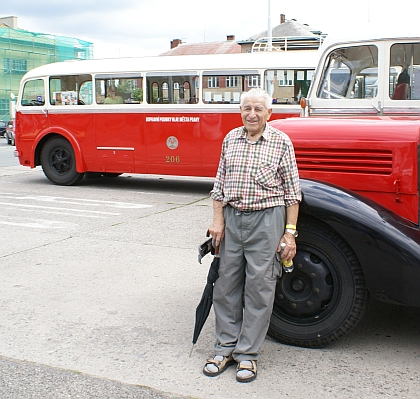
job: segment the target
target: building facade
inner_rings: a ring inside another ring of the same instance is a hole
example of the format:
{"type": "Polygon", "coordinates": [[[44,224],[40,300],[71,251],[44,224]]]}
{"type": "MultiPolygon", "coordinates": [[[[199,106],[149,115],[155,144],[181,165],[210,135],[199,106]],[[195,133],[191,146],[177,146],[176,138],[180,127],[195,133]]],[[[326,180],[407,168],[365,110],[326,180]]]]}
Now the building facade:
{"type": "Polygon", "coordinates": [[[50,63],[68,60],[76,60],[89,59],[93,58],[93,43],[74,38],[33,32],[17,28],[17,17],[0,18],[0,120],[11,120],[12,97],[18,93],[21,78],[28,71],[39,66],[50,63]]]}

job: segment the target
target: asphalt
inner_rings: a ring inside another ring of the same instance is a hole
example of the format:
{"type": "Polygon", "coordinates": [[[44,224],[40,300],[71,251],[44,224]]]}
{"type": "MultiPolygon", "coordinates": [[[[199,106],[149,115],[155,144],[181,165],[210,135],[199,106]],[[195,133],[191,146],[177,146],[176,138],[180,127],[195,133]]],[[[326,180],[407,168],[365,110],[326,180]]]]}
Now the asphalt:
{"type": "Polygon", "coordinates": [[[264,399],[357,399],[390,397],[418,399],[420,390],[420,309],[406,308],[371,301],[364,319],[354,331],[328,347],[317,350],[283,345],[267,337],[263,344],[258,365],[258,378],[250,384],[236,383],[234,366],[215,378],[204,377],[202,370],[206,358],[213,355],[214,331],[214,314],[210,314],[193,353],[189,357],[194,322],[195,308],[201,297],[212,256],[206,256],[200,266],[197,261],[197,246],[205,237],[205,231],[212,216],[211,202],[208,198],[209,182],[190,179],[149,176],[122,176],[114,180],[92,181],[77,187],[54,186],[45,179],[41,171],[11,165],[0,170],[0,399],[125,398],[264,399]]]}
{"type": "Polygon", "coordinates": [[[1,399],[66,399],[71,398],[92,399],[186,399],[191,397],[182,396],[161,392],[151,388],[122,383],[118,381],[92,376],[74,370],[65,370],[29,362],[10,359],[0,356],[0,389],[1,399]]]}

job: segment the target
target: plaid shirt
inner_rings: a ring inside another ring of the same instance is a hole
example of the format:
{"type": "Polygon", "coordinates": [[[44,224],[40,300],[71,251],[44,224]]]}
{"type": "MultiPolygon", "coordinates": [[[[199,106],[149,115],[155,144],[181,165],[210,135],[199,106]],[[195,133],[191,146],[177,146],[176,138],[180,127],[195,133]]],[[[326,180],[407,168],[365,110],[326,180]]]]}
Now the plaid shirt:
{"type": "Polygon", "coordinates": [[[227,134],[223,142],[220,161],[213,189],[210,194],[212,199],[223,202],[224,207],[228,204],[241,211],[255,211],[277,206],[284,206],[288,207],[301,201],[301,192],[298,171],[292,142],[286,134],[266,124],[263,134],[256,142],[250,142],[246,137],[247,133],[244,127],[235,128],[227,134]]]}

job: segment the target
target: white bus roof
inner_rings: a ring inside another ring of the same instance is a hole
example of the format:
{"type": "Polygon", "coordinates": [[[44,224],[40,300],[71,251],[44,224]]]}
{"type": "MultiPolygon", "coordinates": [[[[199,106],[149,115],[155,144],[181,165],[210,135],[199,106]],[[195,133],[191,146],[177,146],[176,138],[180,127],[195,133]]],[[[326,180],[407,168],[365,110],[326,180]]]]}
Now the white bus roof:
{"type": "Polygon", "coordinates": [[[48,64],[35,68],[24,75],[23,80],[52,75],[112,73],[162,71],[185,71],[208,70],[229,70],[284,69],[315,68],[318,62],[319,54],[317,50],[302,50],[298,51],[227,54],[199,55],[165,56],[161,56],[134,58],[121,58],[75,61],[70,61],[48,64]]]}
{"type": "Polygon", "coordinates": [[[360,43],[368,41],[399,41],[403,39],[420,41],[418,27],[408,26],[403,29],[391,27],[388,25],[365,24],[357,27],[353,26],[347,29],[343,27],[340,31],[329,34],[324,41],[320,49],[321,52],[335,44],[356,43],[360,43]]]}

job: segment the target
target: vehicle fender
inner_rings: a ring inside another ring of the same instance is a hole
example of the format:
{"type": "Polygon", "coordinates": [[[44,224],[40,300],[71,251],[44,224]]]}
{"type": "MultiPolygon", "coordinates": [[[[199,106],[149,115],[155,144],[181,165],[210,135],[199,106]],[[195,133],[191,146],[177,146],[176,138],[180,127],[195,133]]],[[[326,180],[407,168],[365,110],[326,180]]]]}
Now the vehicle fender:
{"type": "Polygon", "coordinates": [[[300,207],[299,220],[304,218],[326,224],[340,235],[350,246],[358,258],[362,268],[367,286],[371,294],[376,298],[383,301],[413,306],[420,306],[420,230],[418,226],[409,222],[374,202],[360,195],[333,185],[309,179],[301,179],[301,183],[303,198],[300,207]]]}
{"type": "Polygon", "coordinates": [[[73,134],[66,130],[60,127],[51,127],[40,132],[34,141],[34,147],[37,150],[32,153],[36,154],[35,164],[38,165],[40,164],[40,153],[45,142],[50,138],[54,136],[60,136],[68,140],[72,146],[74,152],[76,163],[76,168],[77,172],[82,173],[86,171],[86,166],[83,158],[81,149],[78,141],[74,138],[73,134]]]}

